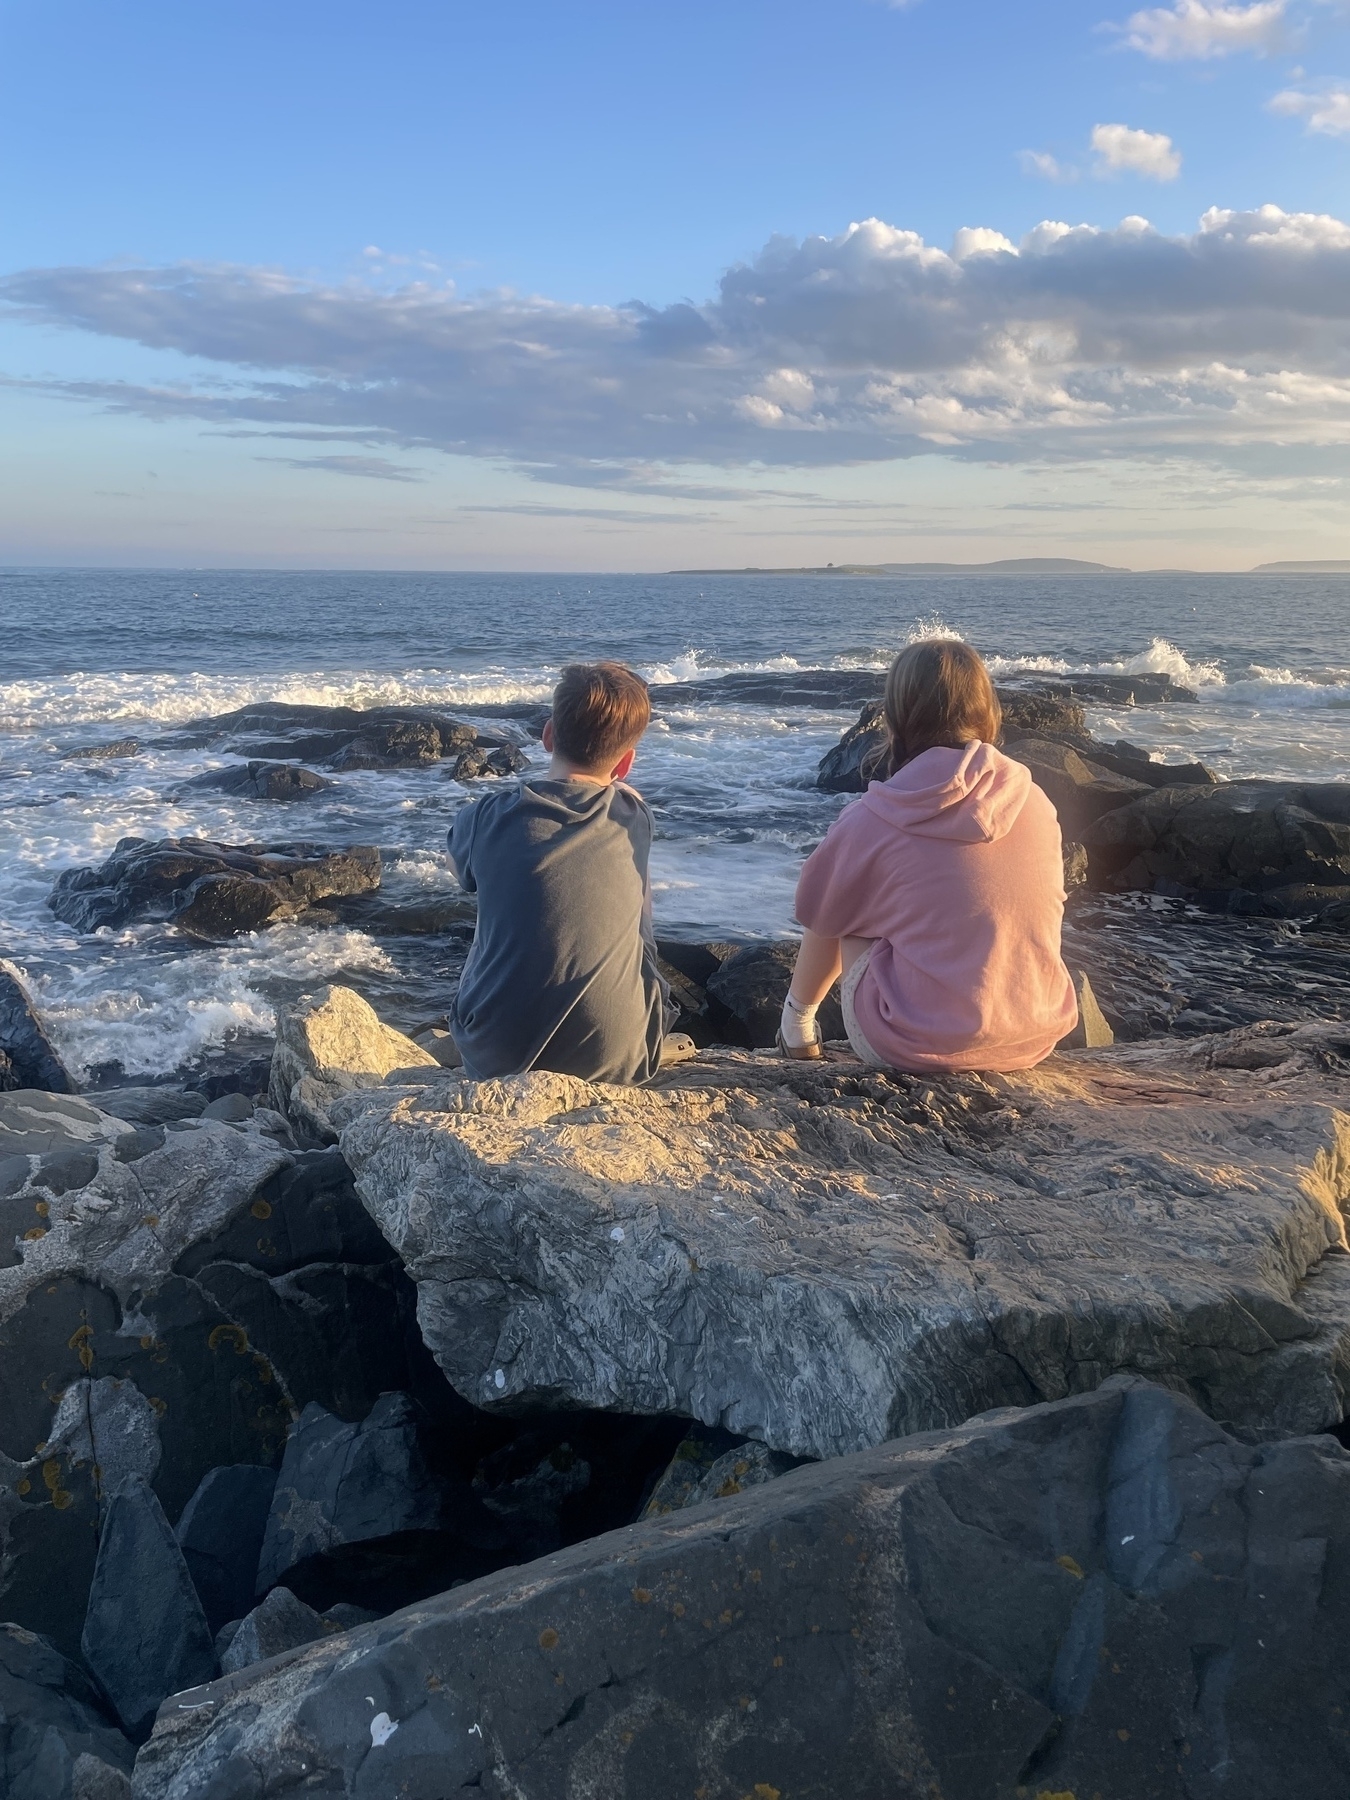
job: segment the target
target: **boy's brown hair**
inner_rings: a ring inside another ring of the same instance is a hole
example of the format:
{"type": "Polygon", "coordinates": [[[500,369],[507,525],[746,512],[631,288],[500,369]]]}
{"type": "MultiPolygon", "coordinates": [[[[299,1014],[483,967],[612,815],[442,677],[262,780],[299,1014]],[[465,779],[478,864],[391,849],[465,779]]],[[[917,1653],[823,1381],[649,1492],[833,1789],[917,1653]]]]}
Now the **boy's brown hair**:
{"type": "Polygon", "coordinates": [[[883,715],[889,738],[889,755],[878,758],[879,766],[869,773],[884,780],[925,750],[939,746],[958,748],[973,742],[996,743],[1002,726],[1002,709],[981,656],[965,642],[953,639],[930,639],[912,644],[896,656],[887,678],[883,715]]]}
{"type": "Polygon", "coordinates": [[[638,742],[649,724],[651,712],[647,683],[627,666],[610,660],[589,664],[574,664],[564,667],[553,697],[552,715],[555,750],[568,762],[581,769],[591,770],[613,765],[638,742]]]}

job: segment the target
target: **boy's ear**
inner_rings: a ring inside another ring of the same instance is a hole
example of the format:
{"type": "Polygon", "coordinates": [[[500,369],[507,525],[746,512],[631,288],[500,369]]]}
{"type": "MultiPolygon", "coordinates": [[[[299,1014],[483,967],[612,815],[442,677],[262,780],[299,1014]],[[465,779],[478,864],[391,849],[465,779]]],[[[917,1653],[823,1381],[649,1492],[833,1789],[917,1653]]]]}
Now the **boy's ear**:
{"type": "Polygon", "coordinates": [[[554,735],[553,722],[550,717],[543,725],[541,739],[543,749],[551,755],[554,749],[554,735]]]}
{"type": "Polygon", "coordinates": [[[631,771],[634,764],[636,753],[636,746],[628,750],[611,771],[611,780],[623,782],[631,771]]]}

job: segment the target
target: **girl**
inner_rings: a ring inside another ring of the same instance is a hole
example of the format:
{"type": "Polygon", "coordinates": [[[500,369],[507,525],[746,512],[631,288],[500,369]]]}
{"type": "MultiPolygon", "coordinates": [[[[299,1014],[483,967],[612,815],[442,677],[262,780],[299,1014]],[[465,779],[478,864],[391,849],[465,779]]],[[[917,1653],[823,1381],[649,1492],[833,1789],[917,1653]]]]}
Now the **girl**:
{"type": "Polygon", "coordinates": [[[911,1071],[1014,1071],[1039,1063],[1077,1022],[1077,997],[1060,953],[1064,891],[1061,836],[1055,809],[1024,767],[995,749],[1002,713],[987,671],[977,652],[958,640],[928,640],[898,654],[887,678],[884,713],[890,746],[885,768],[860,800],[847,806],[801,870],[795,912],[805,930],[781,1024],[779,1047],[786,1056],[803,1060],[822,1055],[816,1010],[843,968],[842,1006],[849,1043],[865,1064],[911,1071]]]}

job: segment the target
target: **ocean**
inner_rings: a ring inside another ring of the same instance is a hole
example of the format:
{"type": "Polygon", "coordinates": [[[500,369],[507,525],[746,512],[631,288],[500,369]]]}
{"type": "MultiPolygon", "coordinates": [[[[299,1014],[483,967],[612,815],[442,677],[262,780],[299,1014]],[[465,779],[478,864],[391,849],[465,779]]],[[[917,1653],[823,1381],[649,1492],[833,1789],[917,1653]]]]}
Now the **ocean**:
{"type": "MultiPolygon", "coordinates": [[[[898,647],[937,628],[960,634],[981,649],[995,675],[1164,671],[1196,690],[1198,704],[1089,710],[1089,726],[1102,738],[1126,737],[1173,760],[1203,759],[1223,775],[1333,780],[1350,776],[1350,580],[1338,577],[1229,575],[896,577],[652,576],[0,570],[0,949],[26,974],[63,1057],[83,1077],[151,1078],[264,1040],[278,1001],[333,979],[349,981],[403,1027],[444,1011],[458,963],[447,948],[379,939],[359,930],[286,925],[218,947],[196,946],[159,924],[78,937],[45,904],[58,872],[101,860],[123,836],[199,835],[232,842],[378,843],[391,899],[452,892],[444,840],[455,811],[473,797],[443,769],[343,774],[335,791],[293,806],[182,791],[186,780],[232,759],[214,750],[158,742],[189,722],[259,700],[355,705],[434,702],[474,719],[477,709],[547,697],[562,662],[605,655],[627,660],[653,682],[692,682],[736,671],[883,670],[898,647]],[[136,757],[69,761],[67,752],[132,736],[143,746],[136,757]]],[[[736,704],[698,695],[659,712],[633,775],[657,815],[653,875],[658,931],[667,937],[780,936],[790,930],[795,871],[843,802],[812,787],[817,761],[857,713],[788,704],[736,704]]]]}

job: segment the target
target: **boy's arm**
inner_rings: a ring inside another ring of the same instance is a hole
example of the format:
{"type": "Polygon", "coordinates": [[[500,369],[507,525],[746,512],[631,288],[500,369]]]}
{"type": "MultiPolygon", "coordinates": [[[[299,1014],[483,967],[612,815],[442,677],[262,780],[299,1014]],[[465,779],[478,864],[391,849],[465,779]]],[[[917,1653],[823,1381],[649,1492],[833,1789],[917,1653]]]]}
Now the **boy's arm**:
{"type": "Polygon", "coordinates": [[[476,893],[476,882],[472,869],[472,850],[479,806],[476,802],[463,806],[456,816],[448,836],[449,859],[453,873],[465,892],[476,893]]]}

